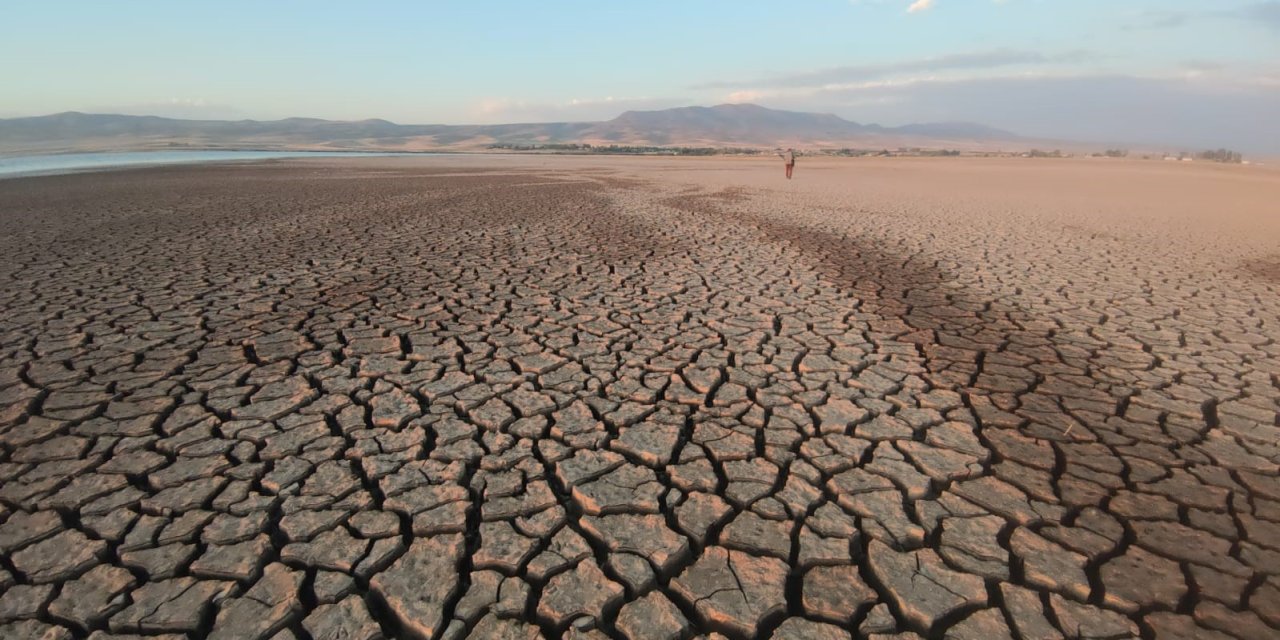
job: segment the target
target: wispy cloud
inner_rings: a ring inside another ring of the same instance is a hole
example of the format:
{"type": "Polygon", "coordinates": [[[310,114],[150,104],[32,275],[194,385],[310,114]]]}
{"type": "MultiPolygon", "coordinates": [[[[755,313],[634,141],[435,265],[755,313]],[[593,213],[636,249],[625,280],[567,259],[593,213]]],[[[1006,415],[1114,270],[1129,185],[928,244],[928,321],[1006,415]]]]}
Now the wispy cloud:
{"type": "Polygon", "coordinates": [[[1205,71],[1190,74],[1174,73],[1159,77],[1142,77],[1124,74],[1082,74],[1030,72],[1014,74],[919,79],[889,82],[880,81],[780,94],[760,99],[765,106],[800,110],[832,112],[854,120],[892,125],[933,121],[969,121],[987,123],[1031,137],[1131,145],[1153,148],[1191,149],[1229,147],[1248,153],[1280,155],[1280,122],[1272,114],[1280,112],[1280,73],[1235,76],[1205,71]]]}
{"type": "Polygon", "coordinates": [[[1168,29],[1184,26],[1191,20],[1192,14],[1185,11],[1163,10],[1146,10],[1137,13],[1122,26],[1125,30],[1133,30],[1168,29]]]}
{"type": "Polygon", "coordinates": [[[1230,9],[1202,11],[1157,10],[1147,10],[1134,13],[1122,26],[1125,30],[1147,30],[1177,28],[1191,25],[1200,20],[1240,20],[1265,28],[1280,30],[1280,0],[1268,0],[1230,9]]]}
{"type": "Polygon", "coordinates": [[[953,54],[942,56],[877,64],[854,65],[786,74],[754,80],[736,81],[717,81],[694,85],[691,89],[749,89],[818,87],[833,84],[851,83],[906,74],[925,73],[960,70],[990,69],[1022,65],[1048,65],[1074,63],[1095,59],[1094,55],[1085,51],[1073,51],[1057,53],[1046,53],[1024,50],[998,49],[993,50],[953,54]]]}
{"type": "Polygon", "coordinates": [[[1236,16],[1276,30],[1280,30],[1280,1],[1274,0],[1265,2],[1259,2],[1242,8],[1235,12],[1236,16]]]}
{"type": "Polygon", "coordinates": [[[472,106],[471,112],[476,122],[482,123],[537,122],[558,122],[603,120],[615,117],[623,111],[632,110],[660,109],[687,105],[690,101],[684,98],[614,97],[575,99],[564,102],[531,101],[508,97],[496,97],[482,100],[472,106]]]}
{"type": "Polygon", "coordinates": [[[149,115],[185,119],[236,119],[246,117],[244,112],[234,107],[213,102],[201,97],[174,97],[166,100],[129,104],[103,105],[90,105],[80,110],[91,113],[107,113],[127,115],[149,115]]]}

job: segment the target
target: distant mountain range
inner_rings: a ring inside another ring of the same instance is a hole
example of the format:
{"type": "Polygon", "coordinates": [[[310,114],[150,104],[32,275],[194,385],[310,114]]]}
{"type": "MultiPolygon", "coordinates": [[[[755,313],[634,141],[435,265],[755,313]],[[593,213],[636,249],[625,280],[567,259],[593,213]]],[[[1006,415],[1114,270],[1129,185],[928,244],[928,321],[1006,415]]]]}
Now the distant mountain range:
{"type": "Polygon", "coordinates": [[[726,104],[713,107],[687,107],[653,111],[629,111],[612,120],[594,126],[593,133],[605,140],[647,139],[657,144],[672,144],[690,140],[712,143],[757,145],[769,146],[798,144],[821,145],[856,145],[892,139],[926,146],[1019,139],[1014,133],[970,123],[931,123],[892,127],[852,122],[831,114],[824,114],[775,110],[749,104],[726,104]]]}
{"type": "Polygon", "coordinates": [[[911,147],[968,149],[1027,146],[1028,142],[1013,133],[970,123],[931,123],[892,127],[852,122],[834,115],[776,110],[749,104],[726,104],[712,107],[686,107],[652,111],[629,111],[609,121],[484,125],[402,125],[383,120],[338,121],[304,118],[263,121],[184,120],[158,117],[68,112],[46,116],[0,119],[0,154],[189,148],[196,149],[306,149],[382,151],[477,150],[493,144],[542,144],[571,143],[668,146],[825,147],[911,147]]]}

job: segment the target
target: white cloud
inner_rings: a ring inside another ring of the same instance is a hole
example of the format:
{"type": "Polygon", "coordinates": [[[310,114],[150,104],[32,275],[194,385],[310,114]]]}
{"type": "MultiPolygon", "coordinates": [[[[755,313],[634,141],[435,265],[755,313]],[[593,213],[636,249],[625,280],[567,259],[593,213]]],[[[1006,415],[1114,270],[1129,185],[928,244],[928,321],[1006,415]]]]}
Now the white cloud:
{"type": "Polygon", "coordinates": [[[725,98],[725,102],[732,103],[751,103],[772,95],[768,92],[757,90],[741,90],[729,93],[725,98]]]}
{"type": "MultiPolygon", "coordinates": [[[[935,7],[937,0],[912,0],[907,9],[907,13],[919,13],[927,11],[935,7]]],[[[849,0],[850,4],[855,5],[878,5],[885,4],[894,0],[849,0]]],[[[1012,0],[991,0],[993,4],[1007,4],[1012,0]]]]}
{"type": "Polygon", "coordinates": [[[907,9],[907,13],[918,13],[927,11],[931,9],[935,6],[935,0],[915,0],[907,9]]]}

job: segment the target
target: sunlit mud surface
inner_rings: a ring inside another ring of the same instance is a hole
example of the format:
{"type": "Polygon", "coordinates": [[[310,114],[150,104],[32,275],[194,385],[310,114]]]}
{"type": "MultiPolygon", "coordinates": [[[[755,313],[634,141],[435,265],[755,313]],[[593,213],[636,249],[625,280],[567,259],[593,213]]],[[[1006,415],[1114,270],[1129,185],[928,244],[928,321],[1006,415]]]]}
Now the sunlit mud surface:
{"type": "MultiPolygon", "coordinates": [[[[1101,210],[1080,192],[1125,186],[1088,180],[1046,191],[1044,174],[1011,175],[999,198],[964,190],[970,165],[800,163],[795,182],[780,181],[781,167],[728,161],[478,159],[462,161],[327,161],[131,171],[0,181],[0,638],[109,638],[118,633],[200,638],[686,638],[715,632],[731,638],[1265,638],[1280,635],[1280,344],[1280,243],[1275,220],[1231,214],[1265,207],[1278,182],[1242,180],[1245,201],[1191,219],[1163,208],[1101,210]],[[920,189],[892,187],[915,170],[920,189]]],[[[1133,189],[1169,184],[1170,209],[1187,177],[1139,174],[1133,189]]]]}

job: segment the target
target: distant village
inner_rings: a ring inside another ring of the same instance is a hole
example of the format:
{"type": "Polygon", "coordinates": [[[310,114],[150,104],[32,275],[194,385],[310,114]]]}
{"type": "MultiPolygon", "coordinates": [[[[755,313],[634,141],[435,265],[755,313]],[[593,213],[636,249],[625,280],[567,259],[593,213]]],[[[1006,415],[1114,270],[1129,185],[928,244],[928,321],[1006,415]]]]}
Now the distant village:
{"type": "MultiPolygon", "coordinates": [[[[1078,157],[1101,158],[1126,158],[1186,162],[1200,161],[1233,164],[1251,164],[1240,153],[1226,149],[1209,150],[1197,152],[1180,151],[1176,152],[1131,154],[1127,149],[1109,149],[1100,152],[1082,153],[1034,149],[1027,151],[969,151],[912,147],[901,147],[893,149],[840,148],[802,149],[803,155],[842,157],[965,157],[988,158],[1069,158],[1078,157]]],[[[705,147],[626,145],[596,145],[581,143],[497,143],[486,146],[491,150],[522,152],[565,154],[642,155],[699,156],[755,156],[772,155],[779,150],[748,147],[705,147]]]]}

